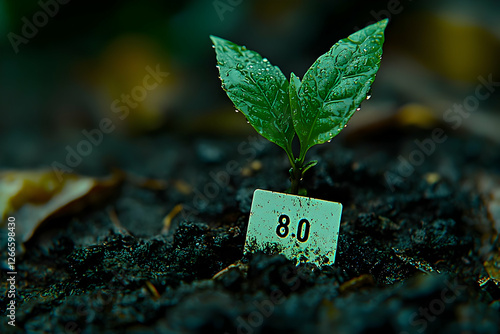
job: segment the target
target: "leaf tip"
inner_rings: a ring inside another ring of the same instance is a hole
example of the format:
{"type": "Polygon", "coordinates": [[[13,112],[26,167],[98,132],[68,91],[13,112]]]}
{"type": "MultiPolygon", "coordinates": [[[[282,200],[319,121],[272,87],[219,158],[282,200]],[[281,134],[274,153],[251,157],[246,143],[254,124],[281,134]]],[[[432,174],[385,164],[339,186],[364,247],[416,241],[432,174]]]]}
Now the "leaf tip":
{"type": "Polygon", "coordinates": [[[209,35],[210,38],[214,45],[221,44],[219,43],[224,42],[224,39],[221,38],[213,35],[209,35]]]}
{"type": "Polygon", "coordinates": [[[299,87],[301,82],[299,78],[292,72],[291,71],[290,78],[290,84],[295,85],[295,88],[298,88],[299,87]]]}
{"type": "Polygon", "coordinates": [[[384,19],[376,23],[382,30],[386,30],[385,29],[387,26],[389,22],[389,19],[387,18],[384,19]]]}

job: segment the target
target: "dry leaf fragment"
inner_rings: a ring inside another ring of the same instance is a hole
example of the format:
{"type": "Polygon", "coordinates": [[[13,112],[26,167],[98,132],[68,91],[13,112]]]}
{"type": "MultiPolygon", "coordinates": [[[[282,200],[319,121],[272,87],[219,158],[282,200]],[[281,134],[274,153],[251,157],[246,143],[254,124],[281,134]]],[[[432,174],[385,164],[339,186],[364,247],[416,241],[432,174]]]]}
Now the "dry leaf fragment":
{"type": "Polygon", "coordinates": [[[6,217],[13,216],[16,220],[16,239],[23,243],[30,239],[36,229],[49,218],[64,214],[77,212],[100,200],[119,185],[124,177],[119,171],[107,178],[101,179],[73,174],[65,174],[61,183],[56,174],[51,170],[35,170],[33,171],[5,171],[0,173],[0,214],[2,218],[1,227],[5,227],[6,217]]]}

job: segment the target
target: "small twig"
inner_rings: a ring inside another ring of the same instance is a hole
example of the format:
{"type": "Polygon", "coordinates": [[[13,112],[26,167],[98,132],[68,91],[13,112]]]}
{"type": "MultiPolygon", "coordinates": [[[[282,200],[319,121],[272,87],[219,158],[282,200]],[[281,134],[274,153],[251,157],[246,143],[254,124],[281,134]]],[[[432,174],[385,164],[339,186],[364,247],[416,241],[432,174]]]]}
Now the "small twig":
{"type": "Polygon", "coordinates": [[[147,288],[150,293],[151,293],[153,300],[157,301],[160,297],[160,295],[157,290],[155,286],[154,286],[149,280],[145,282],[147,288]]]}
{"type": "Polygon", "coordinates": [[[234,263],[221,270],[215,274],[212,278],[213,279],[217,279],[225,274],[230,270],[234,268],[240,269],[242,271],[246,273],[247,268],[248,270],[248,266],[239,260],[234,263]]]}
{"type": "Polygon", "coordinates": [[[114,208],[110,208],[108,211],[108,215],[109,215],[111,221],[115,227],[115,229],[123,234],[130,235],[130,232],[122,226],[121,222],[120,221],[114,208]]]}
{"type": "Polygon", "coordinates": [[[181,204],[177,204],[170,212],[163,220],[163,228],[161,232],[162,234],[166,234],[169,232],[173,218],[182,211],[183,207],[183,205],[181,204]]]}

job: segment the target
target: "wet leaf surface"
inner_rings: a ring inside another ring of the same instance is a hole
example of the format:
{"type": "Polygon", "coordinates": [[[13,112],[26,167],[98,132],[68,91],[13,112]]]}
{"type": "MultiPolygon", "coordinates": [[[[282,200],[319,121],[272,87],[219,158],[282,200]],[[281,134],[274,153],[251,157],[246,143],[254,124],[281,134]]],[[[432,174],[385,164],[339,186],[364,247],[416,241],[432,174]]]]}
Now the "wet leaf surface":
{"type": "Polygon", "coordinates": [[[298,79],[292,74],[290,91],[293,123],[301,143],[301,148],[306,151],[314,145],[329,141],[341,131],[360,105],[362,101],[368,98],[370,89],[380,65],[382,54],[382,47],[384,40],[384,30],[389,20],[383,20],[361,30],[338,42],[326,53],[317,59],[305,74],[300,85],[298,79]]]}
{"type": "Polygon", "coordinates": [[[290,146],[295,133],[292,122],[288,92],[288,80],[277,66],[273,66],[268,60],[257,53],[244,47],[218,37],[211,36],[217,56],[217,66],[219,70],[223,88],[238,110],[242,112],[258,133],[286,150],[290,146]]]}

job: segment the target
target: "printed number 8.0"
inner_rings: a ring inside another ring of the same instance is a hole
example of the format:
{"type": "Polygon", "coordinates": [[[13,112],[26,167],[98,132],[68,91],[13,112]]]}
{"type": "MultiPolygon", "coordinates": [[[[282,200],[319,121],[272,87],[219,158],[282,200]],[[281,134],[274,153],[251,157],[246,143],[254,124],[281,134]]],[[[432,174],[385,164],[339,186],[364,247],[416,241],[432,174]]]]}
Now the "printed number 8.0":
{"type": "MultiPolygon", "coordinates": [[[[310,226],[310,222],[304,218],[299,221],[297,229],[297,240],[301,242],[305,242],[309,239],[310,226]]],[[[284,238],[288,235],[289,231],[290,218],[287,215],[283,214],[278,218],[278,225],[276,229],[276,233],[279,237],[284,238]]]]}

